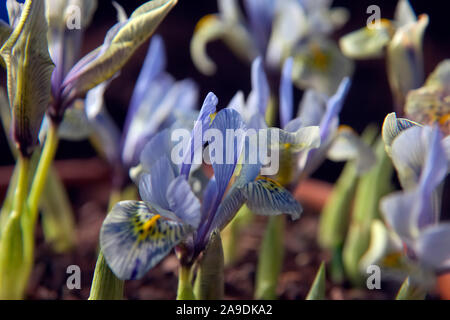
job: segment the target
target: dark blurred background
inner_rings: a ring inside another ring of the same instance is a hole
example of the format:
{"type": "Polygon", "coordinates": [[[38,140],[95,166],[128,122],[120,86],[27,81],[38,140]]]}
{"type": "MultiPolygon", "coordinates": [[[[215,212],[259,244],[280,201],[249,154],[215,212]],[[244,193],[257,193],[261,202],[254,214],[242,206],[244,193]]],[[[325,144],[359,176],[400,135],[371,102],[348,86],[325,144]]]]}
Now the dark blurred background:
{"type": "MultiPolygon", "coordinates": [[[[223,43],[217,42],[210,45],[207,50],[218,66],[217,74],[209,78],[198,72],[192,62],[189,51],[190,40],[197,22],[204,15],[217,12],[217,0],[179,0],[178,4],[156,31],[163,36],[167,48],[168,64],[168,71],[178,79],[189,77],[195,80],[201,88],[200,101],[211,90],[217,95],[221,106],[225,106],[237,90],[243,90],[247,95],[250,89],[250,66],[237,59],[223,43]]],[[[392,110],[392,102],[385,71],[385,60],[356,61],[353,84],[341,115],[341,122],[351,126],[360,132],[370,123],[381,125],[386,114],[392,110]]],[[[450,43],[447,1],[411,0],[412,5],[417,14],[426,13],[430,16],[430,23],[426,32],[424,45],[426,74],[430,73],[440,61],[450,56],[450,43]]],[[[119,125],[123,123],[127,110],[130,97],[148,47],[147,42],[138,51],[127,65],[118,79],[113,82],[106,94],[107,106],[119,125]]],[[[380,6],[382,18],[392,18],[397,1],[355,0],[335,0],[333,6],[343,6],[350,10],[351,17],[349,22],[333,36],[336,39],[349,32],[364,26],[369,16],[366,12],[367,6],[375,4],[380,6]]],[[[83,54],[88,52],[101,44],[107,31],[116,22],[116,12],[109,0],[101,0],[91,26],[86,33],[83,54]]],[[[63,141],[58,152],[58,159],[83,158],[95,156],[95,152],[87,142],[76,143],[63,141]]],[[[331,182],[338,176],[340,165],[329,163],[315,175],[331,182]]],[[[0,166],[13,164],[3,133],[1,133],[0,144],[0,166]]],[[[144,1],[133,0],[119,1],[129,14],[144,1]]],[[[5,0],[1,0],[0,15],[6,20],[5,0]]],[[[5,72],[1,72],[0,83],[5,84],[5,72]]]]}

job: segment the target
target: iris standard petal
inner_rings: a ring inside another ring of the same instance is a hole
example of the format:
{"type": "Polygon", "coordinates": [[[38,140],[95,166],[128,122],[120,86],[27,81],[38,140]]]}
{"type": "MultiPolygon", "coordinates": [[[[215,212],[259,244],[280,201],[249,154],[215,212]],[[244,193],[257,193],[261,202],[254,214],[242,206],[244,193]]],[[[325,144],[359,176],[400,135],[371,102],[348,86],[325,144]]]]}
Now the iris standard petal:
{"type": "Polygon", "coordinates": [[[191,231],[191,227],[180,221],[173,220],[169,218],[150,205],[143,202],[131,201],[124,201],[118,203],[107,216],[102,226],[100,233],[100,246],[104,256],[110,268],[119,279],[126,280],[139,279],[169,253],[171,249],[183,240],[191,231]]]}
{"type": "Polygon", "coordinates": [[[319,125],[325,113],[326,109],[327,99],[325,95],[318,92],[312,89],[306,90],[302,99],[300,103],[297,117],[300,118],[304,126],[308,126],[319,125]]]}
{"type": "Polygon", "coordinates": [[[280,117],[281,127],[284,129],[288,122],[292,120],[293,116],[293,91],[292,78],[293,60],[290,56],[284,63],[282,73],[280,88],[280,117]]]}
{"type": "Polygon", "coordinates": [[[197,229],[199,225],[201,216],[200,209],[200,203],[199,201],[191,189],[189,184],[184,177],[180,176],[172,181],[168,187],[166,195],[169,205],[171,211],[185,223],[191,226],[195,229],[197,229]]]}
{"type": "Polygon", "coordinates": [[[188,152],[184,155],[183,162],[181,167],[180,174],[185,176],[187,178],[189,175],[191,168],[193,162],[197,160],[196,155],[200,150],[201,152],[204,143],[203,139],[205,131],[210,127],[211,123],[211,119],[212,115],[216,112],[216,107],[218,103],[218,99],[211,91],[205,99],[199,115],[197,120],[191,133],[191,137],[189,143],[189,148],[188,152]]]}
{"type": "Polygon", "coordinates": [[[155,163],[150,169],[150,174],[143,174],[140,180],[139,185],[139,191],[142,199],[149,202],[154,203],[166,210],[170,210],[170,208],[167,197],[167,191],[171,182],[175,179],[175,175],[171,166],[170,161],[165,155],[155,162],[155,163]]]}
{"type": "Polygon", "coordinates": [[[247,105],[247,109],[249,113],[249,117],[254,114],[258,113],[265,117],[267,107],[269,102],[270,95],[270,91],[268,81],[264,69],[264,65],[261,57],[257,57],[252,64],[251,80],[252,86],[252,90],[248,98],[247,105]]]}
{"type": "Polygon", "coordinates": [[[327,105],[326,112],[320,123],[320,132],[321,140],[326,141],[331,131],[330,129],[332,125],[334,120],[338,118],[339,113],[341,112],[345,99],[351,86],[351,82],[350,78],[344,78],[341,82],[335,94],[327,101],[327,105]]]}
{"type": "Polygon", "coordinates": [[[124,132],[127,132],[130,126],[135,114],[139,108],[151,85],[155,80],[164,70],[166,66],[166,56],[164,43],[160,35],[154,35],[151,40],[142,68],[137,80],[131,99],[124,127],[124,132]]]}

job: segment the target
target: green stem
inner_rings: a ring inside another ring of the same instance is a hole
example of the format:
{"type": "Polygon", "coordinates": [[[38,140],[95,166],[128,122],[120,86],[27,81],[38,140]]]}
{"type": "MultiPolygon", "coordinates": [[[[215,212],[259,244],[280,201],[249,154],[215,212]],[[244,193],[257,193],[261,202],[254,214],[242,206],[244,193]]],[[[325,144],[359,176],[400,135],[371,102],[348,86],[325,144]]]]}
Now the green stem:
{"type": "Polygon", "coordinates": [[[256,277],[255,299],[271,300],[277,298],[276,291],[278,280],[282,268],[284,253],[283,238],[285,226],[285,219],[284,215],[279,215],[270,217],[267,225],[262,244],[259,255],[256,277]]]}
{"type": "Polygon", "coordinates": [[[28,186],[29,164],[29,159],[20,156],[18,160],[17,167],[18,174],[13,202],[12,211],[8,214],[0,243],[0,299],[22,299],[24,296],[29,276],[28,278],[30,268],[26,260],[26,253],[24,249],[26,244],[21,226],[21,219],[25,214],[24,213],[26,208],[25,203],[28,186]]]}
{"type": "Polygon", "coordinates": [[[58,126],[52,123],[50,123],[49,129],[42,154],[33,181],[28,199],[29,219],[31,231],[33,231],[35,223],[37,218],[40,201],[42,195],[46,184],[48,173],[55,156],[59,141],[58,132],[58,126]]]}
{"type": "Polygon", "coordinates": [[[100,253],[97,262],[95,270],[89,298],[89,300],[123,300],[124,281],[117,278],[114,274],[110,269],[101,251],[100,253]]]}
{"type": "Polygon", "coordinates": [[[196,299],[194,294],[193,289],[191,282],[191,267],[189,266],[180,265],[179,270],[178,287],[177,296],[177,300],[194,300],[196,299]]]}

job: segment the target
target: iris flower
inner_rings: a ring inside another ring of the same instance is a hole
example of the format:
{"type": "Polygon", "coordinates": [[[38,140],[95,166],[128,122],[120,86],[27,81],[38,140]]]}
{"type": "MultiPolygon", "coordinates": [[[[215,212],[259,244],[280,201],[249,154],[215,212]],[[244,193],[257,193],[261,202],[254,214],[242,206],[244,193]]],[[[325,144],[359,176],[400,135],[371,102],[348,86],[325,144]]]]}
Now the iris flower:
{"type": "MultiPolygon", "coordinates": [[[[213,230],[222,230],[245,202],[256,213],[267,215],[286,213],[297,219],[302,209],[289,192],[273,180],[259,176],[262,163],[248,163],[243,161],[246,142],[245,134],[248,130],[240,114],[232,108],[226,108],[216,113],[217,97],[210,92],[205,100],[188,142],[183,144],[183,150],[187,147],[187,151],[182,154],[183,162],[179,165],[172,161],[173,152],[180,154],[172,139],[171,129],[165,129],[153,137],[148,143],[141,154],[141,162],[144,172],[140,175],[139,188],[142,201],[127,201],[119,202],[108,215],[103,224],[100,235],[100,245],[108,265],[118,278],[126,280],[140,278],[168,254],[174,246],[182,264],[190,266],[205,247],[213,230]],[[204,144],[208,142],[209,156],[214,174],[203,191],[201,202],[195,195],[190,186],[191,181],[192,161],[198,152],[202,152],[204,144]],[[205,135],[208,129],[215,129],[225,137],[227,130],[241,130],[242,134],[236,134],[229,143],[217,144],[216,140],[205,135]],[[233,161],[224,163],[218,160],[219,156],[233,161]]],[[[308,149],[310,141],[319,139],[299,134],[296,142],[308,149]]]]}
{"type": "MultiPolygon", "coordinates": [[[[294,133],[303,128],[310,128],[315,127],[319,128],[320,144],[313,148],[297,150],[292,144],[281,145],[279,149],[280,155],[280,170],[276,176],[276,180],[285,185],[297,182],[313,173],[327,157],[335,161],[356,160],[359,172],[367,171],[374,163],[375,157],[370,147],[363,143],[352,129],[346,126],[339,127],[339,115],[351,84],[350,78],[343,79],[336,93],[330,97],[311,89],[306,91],[298,109],[298,114],[294,118],[294,108],[293,87],[291,77],[293,70],[293,58],[288,58],[284,64],[280,83],[279,100],[281,129],[286,132],[294,133]]],[[[264,118],[270,94],[266,76],[263,67],[261,58],[256,58],[252,65],[252,90],[245,104],[242,92],[236,94],[229,105],[243,114],[248,126],[256,129],[267,128],[264,118]]]]}
{"type": "Polygon", "coordinates": [[[335,92],[341,79],[351,74],[353,69],[352,63],[342,55],[334,42],[328,38],[330,33],[344,24],[348,18],[348,12],[342,8],[330,8],[332,0],[244,0],[244,6],[248,19],[244,18],[237,0],[218,0],[219,13],[205,16],[198,24],[191,43],[191,54],[196,65],[200,71],[206,74],[214,74],[216,66],[206,53],[206,46],[211,41],[221,39],[240,57],[249,62],[253,61],[257,56],[261,56],[270,70],[281,69],[285,59],[292,55],[295,59],[294,72],[294,77],[296,84],[303,88],[310,87],[330,95],[335,92]]]}
{"type": "Polygon", "coordinates": [[[350,58],[359,59],[368,59],[382,57],[386,51],[387,59],[387,67],[389,83],[395,99],[397,112],[401,113],[404,105],[406,96],[410,90],[418,88],[423,84],[424,78],[424,73],[423,50],[422,46],[424,33],[429,21],[428,17],[425,13],[417,17],[407,0],[399,0],[393,20],[382,19],[369,26],[353,32],[345,36],[340,39],[340,46],[344,54],[350,58]]]}
{"type": "Polygon", "coordinates": [[[448,245],[450,238],[450,223],[440,221],[443,182],[449,172],[450,154],[450,137],[444,137],[438,126],[422,126],[406,119],[397,119],[393,113],[386,118],[383,130],[384,139],[389,154],[397,171],[403,190],[391,194],[382,199],[380,206],[381,211],[389,230],[379,223],[372,228],[372,238],[371,245],[361,262],[362,267],[375,263],[380,263],[393,272],[409,272],[413,280],[420,281],[425,286],[432,278],[433,274],[446,270],[450,267],[450,251],[448,245]]]}

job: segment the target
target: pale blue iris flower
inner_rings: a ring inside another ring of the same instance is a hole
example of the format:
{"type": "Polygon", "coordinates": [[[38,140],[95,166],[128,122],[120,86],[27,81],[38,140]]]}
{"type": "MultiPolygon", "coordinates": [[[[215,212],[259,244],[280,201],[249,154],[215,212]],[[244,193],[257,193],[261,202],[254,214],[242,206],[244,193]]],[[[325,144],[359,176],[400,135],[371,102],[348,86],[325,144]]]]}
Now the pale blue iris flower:
{"type": "MultiPolygon", "coordinates": [[[[313,173],[327,157],[335,161],[355,160],[360,173],[367,171],[374,164],[375,155],[369,146],[362,142],[354,131],[347,127],[339,127],[339,116],[351,83],[349,78],[343,79],[336,93],[330,97],[311,89],[306,91],[298,109],[298,114],[294,118],[294,103],[292,78],[293,66],[293,58],[288,58],[283,66],[279,92],[279,97],[281,133],[299,134],[308,130],[314,130],[318,128],[318,134],[317,141],[309,144],[312,148],[301,148],[300,150],[290,143],[282,143],[279,150],[281,158],[280,169],[276,178],[284,185],[295,183],[313,173]]],[[[249,127],[258,129],[267,127],[264,117],[269,100],[270,94],[266,75],[264,71],[261,58],[256,58],[252,65],[252,90],[245,104],[243,92],[238,92],[231,101],[229,106],[239,111],[243,116],[249,127]]],[[[309,137],[316,136],[310,133],[309,137]]]]}
{"type": "Polygon", "coordinates": [[[404,191],[395,192],[381,199],[380,208],[389,230],[385,230],[380,227],[372,229],[372,244],[364,259],[367,263],[380,263],[384,266],[390,268],[392,272],[408,272],[413,280],[425,285],[429,284],[433,274],[450,269],[450,250],[448,244],[450,240],[450,224],[446,222],[441,222],[440,217],[442,209],[442,188],[450,168],[450,137],[444,138],[438,126],[422,126],[406,119],[396,118],[395,114],[391,114],[386,118],[383,128],[383,134],[388,153],[391,157],[404,191]]]}
{"type": "Polygon", "coordinates": [[[335,92],[342,78],[351,74],[353,70],[353,64],[341,54],[337,46],[329,37],[330,33],[344,24],[348,18],[348,12],[342,8],[331,8],[331,0],[247,0],[243,2],[247,18],[244,17],[237,0],[218,0],[219,13],[206,16],[199,22],[191,43],[191,53],[194,62],[200,71],[206,74],[214,74],[216,66],[206,52],[206,46],[211,41],[221,39],[240,57],[249,62],[253,61],[258,56],[263,57],[264,64],[271,70],[281,69],[284,62],[289,56],[295,57],[294,74],[295,83],[302,88],[312,87],[319,91],[330,95],[335,92]]]}
{"type": "MultiPolygon", "coordinates": [[[[245,134],[248,129],[240,114],[232,108],[226,108],[216,113],[217,97],[211,93],[206,98],[202,108],[188,140],[181,144],[183,153],[179,154],[178,144],[172,141],[173,130],[167,128],[155,135],[148,143],[141,154],[141,163],[143,171],[139,177],[139,189],[142,201],[129,201],[119,202],[108,215],[101,230],[100,241],[102,251],[109,266],[120,279],[133,279],[140,278],[170,252],[175,246],[181,263],[191,264],[204,249],[213,231],[223,229],[245,202],[256,213],[267,215],[286,213],[297,219],[302,211],[300,206],[289,192],[273,180],[258,176],[262,164],[244,162],[244,152],[247,141],[245,134]],[[200,194],[200,199],[195,195],[191,187],[192,167],[191,161],[195,159],[198,152],[202,153],[206,142],[214,174],[200,194]],[[215,129],[225,137],[228,129],[241,130],[244,134],[236,134],[229,143],[217,144],[216,137],[212,138],[206,135],[207,129],[215,129]],[[174,155],[182,156],[183,161],[179,164],[173,161],[174,155]],[[233,159],[222,163],[219,159],[219,154],[224,159],[233,159]]],[[[308,149],[310,137],[304,137],[304,141],[296,141],[308,149]]]]}

